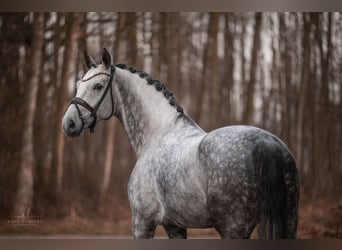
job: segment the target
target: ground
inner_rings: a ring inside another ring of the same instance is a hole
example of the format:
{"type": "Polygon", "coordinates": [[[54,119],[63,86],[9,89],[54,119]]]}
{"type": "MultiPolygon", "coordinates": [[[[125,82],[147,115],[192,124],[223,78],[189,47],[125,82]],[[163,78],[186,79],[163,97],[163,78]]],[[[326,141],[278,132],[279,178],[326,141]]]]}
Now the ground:
{"type": "MultiPolygon", "coordinates": [[[[93,238],[95,236],[124,238],[131,237],[130,221],[131,215],[129,210],[122,208],[120,214],[120,218],[110,220],[82,218],[76,214],[62,220],[44,219],[43,224],[33,225],[11,225],[6,221],[2,221],[0,225],[0,237],[20,235],[25,237],[28,235],[33,236],[51,236],[62,237],[66,236],[71,237],[77,236],[93,238]]],[[[336,201],[318,200],[320,201],[310,201],[305,198],[301,198],[299,213],[298,231],[297,235],[300,239],[323,238],[342,238],[342,200],[336,201]]],[[[218,233],[213,229],[190,229],[188,232],[189,237],[196,238],[219,238],[218,233]]],[[[156,237],[165,238],[166,234],[161,227],[157,227],[156,237]]],[[[256,229],[251,238],[257,238],[256,229]]]]}

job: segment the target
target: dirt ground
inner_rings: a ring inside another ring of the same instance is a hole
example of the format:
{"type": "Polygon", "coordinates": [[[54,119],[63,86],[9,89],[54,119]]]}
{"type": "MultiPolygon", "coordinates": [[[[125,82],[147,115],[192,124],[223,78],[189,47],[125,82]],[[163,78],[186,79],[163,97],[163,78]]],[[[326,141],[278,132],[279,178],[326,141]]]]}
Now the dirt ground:
{"type": "MultiPolygon", "coordinates": [[[[23,235],[40,236],[49,236],[53,235],[60,236],[66,235],[71,236],[83,235],[83,237],[91,236],[126,237],[131,237],[130,221],[131,215],[130,211],[126,209],[120,212],[120,219],[112,220],[89,219],[74,215],[72,217],[61,220],[53,220],[45,219],[42,224],[30,225],[12,225],[5,221],[1,222],[0,227],[0,237],[7,236],[23,235]]],[[[342,200],[334,202],[321,200],[313,202],[302,198],[300,204],[298,230],[297,235],[300,239],[323,238],[342,238],[342,200]]],[[[188,229],[188,236],[191,238],[219,238],[218,233],[213,229],[188,229]]],[[[161,238],[165,238],[166,234],[159,225],[156,232],[156,237],[161,238]]],[[[256,230],[253,231],[252,238],[257,238],[256,230]]]]}

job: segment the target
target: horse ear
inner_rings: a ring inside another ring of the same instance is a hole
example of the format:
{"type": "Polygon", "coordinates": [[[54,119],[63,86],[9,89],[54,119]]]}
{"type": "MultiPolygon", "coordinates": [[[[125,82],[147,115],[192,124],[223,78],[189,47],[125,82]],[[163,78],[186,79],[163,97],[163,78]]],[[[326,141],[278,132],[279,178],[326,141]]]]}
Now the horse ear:
{"type": "Polygon", "coordinates": [[[106,68],[109,68],[111,64],[111,57],[109,53],[105,47],[103,50],[102,61],[104,66],[105,65],[106,68]]]}
{"type": "Polygon", "coordinates": [[[84,56],[85,64],[88,70],[92,67],[96,67],[96,63],[94,59],[90,56],[88,54],[86,50],[84,50],[84,56]]]}

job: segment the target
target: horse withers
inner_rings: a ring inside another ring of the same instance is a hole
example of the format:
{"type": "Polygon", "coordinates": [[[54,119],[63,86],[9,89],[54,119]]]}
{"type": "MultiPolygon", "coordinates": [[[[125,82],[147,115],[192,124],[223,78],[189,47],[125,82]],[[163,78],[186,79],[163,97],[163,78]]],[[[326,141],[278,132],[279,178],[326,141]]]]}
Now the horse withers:
{"type": "Polygon", "coordinates": [[[273,134],[253,126],[229,126],[217,129],[208,133],[202,130],[186,113],[176,101],[172,93],[159,81],[154,79],[146,73],[124,64],[112,65],[109,53],[104,49],[102,63],[96,64],[92,58],[85,53],[85,60],[88,70],[81,80],[77,82],[77,92],[70,104],[63,118],[62,125],[65,134],[69,136],[79,136],[84,129],[88,128],[93,132],[97,122],[115,116],[120,120],[137,155],[137,162],[131,174],[128,186],[128,193],[132,214],[132,229],[134,238],[153,238],[157,225],[162,225],[170,238],[187,238],[187,228],[203,228],[214,227],[222,238],[249,238],[254,228],[259,224],[259,238],[295,238],[297,229],[299,185],[295,160],[286,145],[273,134]]]}

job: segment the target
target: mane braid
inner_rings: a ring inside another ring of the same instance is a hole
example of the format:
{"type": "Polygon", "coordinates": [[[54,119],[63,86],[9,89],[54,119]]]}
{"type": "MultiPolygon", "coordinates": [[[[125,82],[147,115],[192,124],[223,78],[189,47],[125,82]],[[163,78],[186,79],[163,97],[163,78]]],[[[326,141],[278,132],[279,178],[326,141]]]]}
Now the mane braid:
{"type": "Polygon", "coordinates": [[[127,66],[126,64],[116,64],[115,66],[121,69],[127,70],[134,74],[138,74],[140,78],[145,79],[148,84],[150,85],[154,85],[157,91],[161,91],[166,99],[167,99],[170,105],[176,108],[177,112],[183,114],[184,112],[183,108],[179,105],[176,102],[172,92],[168,90],[164,84],[161,81],[154,79],[145,72],[141,70],[137,70],[136,68],[131,66],[127,66]]]}

